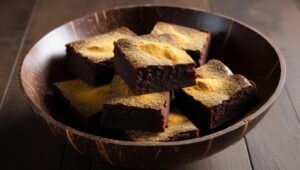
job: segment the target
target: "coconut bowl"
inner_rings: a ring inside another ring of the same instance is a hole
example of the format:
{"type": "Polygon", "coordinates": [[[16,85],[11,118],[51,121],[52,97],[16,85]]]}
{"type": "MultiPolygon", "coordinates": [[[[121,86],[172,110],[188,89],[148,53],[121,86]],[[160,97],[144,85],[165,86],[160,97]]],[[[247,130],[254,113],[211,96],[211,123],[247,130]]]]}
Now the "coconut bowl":
{"type": "Polygon", "coordinates": [[[112,9],[93,13],[71,21],[55,29],[44,36],[33,46],[20,63],[19,76],[19,83],[25,97],[35,112],[56,136],[66,141],[82,154],[95,156],[116,167],[145,168],[162,168],[180,165],[202,159],[220,151],[240,140],[261,121],[277,98],[284,84],[286,71],[283,57],[277,47],[265,36],[255,29],[229,17],[200,10],[166,6],[155,6],[147,5],[112,9]],[[242,74],[257,83],[257,101],[252,108],[248,110],[244,117],[217,131],[194,139],[170,142],[137,142],[113,139],[85,132],[68,124],[60,119],[61,110],[53,96],[52,82],[70,79],[70,75],[65,66],[65,44],[77,40],[103,33],[122,26],[128,27],[138,34],[148,34],[157,21],[162,21],[208,31],[212,33],[212,40],[208,58],[213,58],[221,60],[235,73],[242,74]]]}

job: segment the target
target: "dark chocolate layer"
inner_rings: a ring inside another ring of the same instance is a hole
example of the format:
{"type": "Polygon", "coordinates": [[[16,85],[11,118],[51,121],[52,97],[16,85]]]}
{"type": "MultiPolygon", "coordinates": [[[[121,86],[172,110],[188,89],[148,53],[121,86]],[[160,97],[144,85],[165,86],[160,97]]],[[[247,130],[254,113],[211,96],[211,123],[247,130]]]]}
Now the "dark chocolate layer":
{"type": "Polygon", "coordinates": [[[166,126],[166,121],[168,113],[168,109],[167,108],[161,111],[159,110],[140,108],[125,106],[121,104],[110,105],[106,104],[108,105],[105,105],[103,113],[101,122],[101,126],[106,127],[120,129],[131,129],[144,131],[157,132],[163,132],[166,126]]]}

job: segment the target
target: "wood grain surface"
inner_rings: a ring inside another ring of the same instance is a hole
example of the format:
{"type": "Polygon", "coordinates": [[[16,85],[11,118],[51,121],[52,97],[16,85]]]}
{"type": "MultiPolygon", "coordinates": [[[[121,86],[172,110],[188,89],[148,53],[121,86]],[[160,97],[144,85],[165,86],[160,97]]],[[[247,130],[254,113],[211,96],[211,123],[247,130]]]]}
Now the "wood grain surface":
{"type": "Polygon", "coordinates": [[[296,159],[300,154],[300,127],[299,114],[300,109],[299,105],[300,93],[300,82],[298,77],[300,73],[298,63],[300,59],[298,55],[300,51],[296,44],[299,44],[300,36],[300,24],[299,19],[300,17],[299,8],[297,9],[294,1],[287,0],[284,4],[279,0],[248,1],[244,0],[240,1],[239,6],[242,10],[234,10],[236,7],[234,0],[226,1],[226,2],[219,0],[212,0],[211,3],[214,11],[236,18],[258,29],[270,37],[279,47],[284,55],[287,66],[287,77],[286,86],[277,102],[269,112],[265,119],[246,137],[252,164],[254,169],[300,169],[300,162],[296,159]]]}
{"type": "Polygon", "coordinates": [[[286,87],[277,101],[264,119],[246,138],[227,149],[206,159],[175,169],[300,169],[300,161],[296,161],[300,154],[300,84],[298,67],[300,60],[299,55],[300,31],[300,1],[287,0],[283,2],[279,0],[242,1],[234,0],[225,1],[219,0],[206,0],[202,1],[194,0],[181,1],[177,0],[114,0],[110,1],[98,0],[11,0],[6,2],[0,1],[0,22],[3,23],[0,28],[0,94],[1,98],[0,109],[0,169],[116,169],[96,159],[80,155],[69,146],[52,135],[46,127],[40,123],[24,100],[18,88],[16,77],[16,64],[21,56],[40,38],[49,31],[62,24],[78,17],[92,12],[119,6],[142,4],[160,4],[185,6],[204,9],[210,11],[224,14],[240,20],[257,28],[274,40],[285,56],[288,71],[286,87]]]}
{"type": "Polygon", "coordinates": [[[23,1],[21,2],[17,0],[7,1],[9,2],[0,1],[0,22],[2,23],[0,29],[0,61],[1,65],[0,70],[0,93],[1,99],[0,108],[2,107],[4,98],[1,96],[5,96],[7,92],[7,82],[11,80],[12,74],[10,74],[16,65],[15,60],[16,56],[20,54],[20,47],[24,42],[26,30],[29,20],[30,16],[32,12],[35,1],[33,0],[23,1]],[[16,9],[12,10],[8,11],[8,9],[16,9]]]}

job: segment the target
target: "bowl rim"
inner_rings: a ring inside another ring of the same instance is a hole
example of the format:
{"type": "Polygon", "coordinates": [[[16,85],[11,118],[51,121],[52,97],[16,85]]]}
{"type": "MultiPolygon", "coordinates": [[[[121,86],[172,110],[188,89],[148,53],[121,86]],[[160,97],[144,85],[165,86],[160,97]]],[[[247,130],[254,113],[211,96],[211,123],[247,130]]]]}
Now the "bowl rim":
{"type": "Polygon", "coordinates": [[[67,125],[62,123],[51,116],[34,104],[26,93],[21,76],[23,67],[23,63],[26,57],[35,47],[41,40],[52,32],[64,26],[73,22],[87,17],[93,14],[97,14],[101,12],[105,13],[109,11],[121,10],[133,8],[141,8],[145,7],[150,8],[154,7],[155,8],[159,7],[166,8],[181,9],[205,13],[225,19],[236,23],[254,32],[266,40],[267,43],[272,46],[276,53],[278,57],[278,61],[275,65],[280,64],[280,69],[281,69],[279,81],[276,88],[274,92],[264,103],[264,104],[251,114],[246,116],[244,119],[251,121],[260,115],[265,111],[275,102],[284,86],[285,81],[286,77],[286,66],[283,55],[281,51],[277,45],[267,36],[263,33],[255,28],[243,22],[228,16],[219,13],[197,8],[191,7],[184,7],[176,5],[145,4],[141,5],[134,5],[120,6],[104,10],[94,12],[80,17],[72,20],[61,25],[55,28],[46,34],[37,41],[26,53],[20,60],[18,66],[18,72],[17,76],[19,88],[20,88],[27,103],[29,103],[35,113],[43,118],[48,124],[50,123],[62,129],[71,131],[76,134],[80,136],[94,140],[118,145],[131,146],[142,146],[146,147],[157,146],[172,146],[187,145],[195,143],[199,143],[205,141],[216,138],[241,127],[245,125],[242,120],[239,121],[223,129],[208,135],[201,137],[179,141],[161,142],[140,142],[112,139],[95,135],[79,130],[67,125]]]}

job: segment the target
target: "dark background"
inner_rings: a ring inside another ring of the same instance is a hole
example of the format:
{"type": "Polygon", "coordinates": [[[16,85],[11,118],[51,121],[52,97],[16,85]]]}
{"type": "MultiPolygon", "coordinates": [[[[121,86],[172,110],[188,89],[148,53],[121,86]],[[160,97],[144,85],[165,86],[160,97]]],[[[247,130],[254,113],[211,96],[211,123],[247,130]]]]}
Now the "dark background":
{"type": "Polygon", "coordinates": [[[229,148],[215,155],[200,161],[175,169],[300,169],[300,101],[300,81],[299,77],[300,49],[300,1],[294,0],[259,0],[255,1],[245,0],[181,0],[113,0],[109,1],[97,0],[0,0],[0,122],[0,170],[13,169],[50,170],[61,169],[115,169],[93,158],[82,156],[72,149],[69,145],[53,136],[45,126],[41,124],[24,100],[17,83],[16,74],[19,60],[38,39],[54,28],[68,21],[89,13],[118,6],[142,4],[160,4],[184,6],[198,8],[213,12],[224,14],[240,20],[258,29],[271,38],[279,47],[283,53],[287,66],[287,79],[286,84],[278,100],[261,123],[242,140],[229,148]]]}

